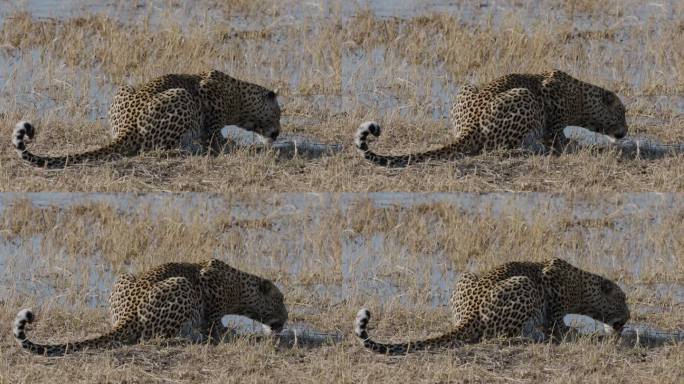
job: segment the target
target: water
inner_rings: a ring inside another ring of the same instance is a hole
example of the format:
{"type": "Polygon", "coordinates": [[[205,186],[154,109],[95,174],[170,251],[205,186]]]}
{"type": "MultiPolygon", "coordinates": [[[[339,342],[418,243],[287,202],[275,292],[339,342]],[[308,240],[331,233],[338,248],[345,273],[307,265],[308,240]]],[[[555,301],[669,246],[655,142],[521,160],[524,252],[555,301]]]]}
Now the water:
{"type": "MultiPolygon", "coordinates": [[[[336,17],[337,9],[341,5],[341,18],[348,19],[353,17],[361,10],[369,10],[379,18],[409,18],[440,13],[457,15],[460,21],[466,23],[481,23],[490,21],[475,17],[484,13],[490,15],[494,23],[501,23],[510,13],[520,13],[530,20],[536,20],[542,17],[558,21],[565,20],[568,16],[566,12],[570,7],[561,7],[562,2],[553,0],[537,1],[528,0],[515,2],[499,0],[475,1],[429,0],[361,0],[338,3],[330,0],[305,2],[288,2],[282,17],[287,20],[309,15],[315,15],[321,17],[336,17]]],[[[221,16],[211,7],[204,9],[198,1],[172,2],[141,1],[130,3],[106,0],[88,1],[77,0],[67,2],[56,0],[23,0],[15,1],[1,0],[0,5],[0,16],[4,16],[13,11],[24,10],[42,18],[66,18],[88,13],[106,13],[120,18],[122,22],[136,22],[132,18],[138,13],[153,12],[159,13],[170,12],[187,17],[208,11],[211,17],[221,16]]],[[[623,20],[627,26],[636,25],[650,19],[659,19],[672,20],[681,8],[681,3],[675,0],[644,1],[627,1],[616,13],[611,9],[602,9],[608,15],[613,15],[614,20],[623,20]]],[[[582,27],[589,29],[592,25],[591,15],[583,14],[580,10],[572,21],[576,27],[582,27]]],[[[249,22],[243,21],[247,27],[249,22]]]]}
{"type": "Polygon", "coordinates": [[[115,8],[111,2],[101,1],[92,2],[82,1],[39,0],[28,0],[10,1],[4,0],[0,2],[0,17],[6,17],[8,13],[15,11],[27,11],[39,18],[67,18],[75,15],[87,13],[114,12],[115,8]]]}
{"type": "MultiPolygon", "coordinates": [[[[369,10],[378,17],[407,19],[419,16],[425,16],[438,13],[443,13],[457,16],[460,23],[475,25],[490,23],[496,26],[503,24],[513,14],[520,14],[524,19],[529,20],[531,25],[538,20],[543,19],[561,23],[571,23],[575,30],[586,31],[596,30],[596,18],[580,9],[570,18],[571,6],[563,6],[563,1],[546,0],[542,1],[527,0],[517,1],[495,0],[471,1],[436,0],[360,0],[356,2],[346,2],[343,8],[343,15],[350,18],[357,13],[359,9],[369,10]]],[[[681,1],[676,0],[661,0],[657,1],[624,1],[617,3],[617,7],[604,7],[600,9],[602,16],[609,16],[605,27],[618,24],[626,27],[640,25],[649,20],[674,20],[677,14],[682,11],[681,1]]]]}
{"type": "Polygon", "coordinates": [[[198,7],[197,1],[171,2],[143,1],[125,2],[107,0],[88,1],[80,0],[64,1],[56,0],[23,0],[13,1],[1,0],[0,5],[0,26],[8,15],[15,12],[29,12],[34,18],[61,20],[92,14],[105,14],[119,22],[134,25],[148,19],[154,27],[165,18],[171,17],[177,20],[181,27],[185,27],[189,23],[194,22],[199,19],[205,20],[215,23],[223,22],[222,14],[212,7],[198,7]]]}

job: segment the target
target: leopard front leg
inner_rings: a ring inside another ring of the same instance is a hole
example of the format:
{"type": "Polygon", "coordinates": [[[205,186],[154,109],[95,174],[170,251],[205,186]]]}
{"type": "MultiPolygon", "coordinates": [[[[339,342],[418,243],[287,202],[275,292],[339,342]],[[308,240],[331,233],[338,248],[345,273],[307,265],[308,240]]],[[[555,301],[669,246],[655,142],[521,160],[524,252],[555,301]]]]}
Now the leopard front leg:
{"type": "Polygon", "coordinates": [[[570,313],[569,306],[564,298],[568,296],[578,295],[577,290],[579,285],[573,284],[573,280],[569,278],[567,271],[571,266],[563,260],[559,259],[553,259],[545,263],[545,265],[542,270],[542,277],[545,294],[545,313],[544,330],[547,335],[557,341],[564,340],[571,330],[564,322],[564,318],[566,314],[570,313]],[[558,287],[565,287],[564,291],[558,287]]]}
{"type": "Polygon", "coordinates": [[[205,123],[205,127],[202,131],[202,136],[199,141],[206,151],[207,151],[211,154],[219,154],[225,151],[229,143],[227,138],[223,136],[222,130],[224,126],[221,122],[214,119],[209,119],[205,123]]]}
{"type": "MultiPolygon", "coordinates": [[[[201,128],[196,132],[189,132],[181,137],[181,148],[184,150],[196,155],[208,153],[214,155],[222,153],[225,151],[229,141],[222,135],[223,124],[214,117],[210,116],[204,115],[202,121],[201,128]]],[[[208,112],[204,111],[205,114],[208,112]]]]}
{"type": "Polygon", "coordinates": [[[228,335],[232,335],[231,330],[223,325],[222,319],[224,315],[219,309],[212,306],[209,306],[205,311],[202,321],[202,325],[201,329],[203,334],[210,340],[217,342],[223,340],[228,335]]]}
{"type": "Polygon", "coordinates": [[[549,149],[551,153],[558,154],[564,153],[568,148],[571,142],[565,135],[563,131],[563,127],[556,127],[554,128],[547,128],[544,133],[543,137],[541,139],[541,143],[549,149]]]}
{"type": "Polygon", "coordinates": [[[564,321],[565,312],[558,303],[548,303],[546,308],[545,321],[543,325],[543,329],[546,336],[556,341],[561,341],[565,339],[569,336],[574,337],[573,329],[566,325],[564,321]]]}

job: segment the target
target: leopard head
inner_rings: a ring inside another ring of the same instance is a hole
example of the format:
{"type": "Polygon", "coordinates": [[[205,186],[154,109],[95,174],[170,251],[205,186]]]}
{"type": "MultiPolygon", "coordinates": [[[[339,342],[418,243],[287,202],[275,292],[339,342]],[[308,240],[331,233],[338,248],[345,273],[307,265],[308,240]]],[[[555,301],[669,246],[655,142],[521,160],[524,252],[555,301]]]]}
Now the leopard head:
{"type": "Polygon", "coordinates": [[[608,279],[598,275],[588,273],[583,279],[584,299],[580,307],[580,313],[591,317],[611,326],[615,331],[620,332],[630,317],[630,312],[627,304],[625,292],[615,283],[608,279]]]}
{"type": "Polygon", "coordinates": [[[582,116],[580,126],[599,133],[611,136],[617,139],[621,139],[627,135],[628,129],[625,116],[626,110],[623,104],[617,95],[613,92],[600,87],[584,83],[582,116]]]}
{"type": "Polygon", "coordinates": [[[200,83],[200,92],[206,105],[209,110],[215,111],[215,115],[220,116],[222,125],[235,125],[241,128],[255,133],[262,137],[264,142],[271,144],[280,134],[280,122],[281,110],[277,98],[277,93],[259,85],[236,79],[220,71],[212,70],[204,75],[200,83]]]}
{"type": "Polygon", "coordinates": [[[240,286],[239,309],[236,314],[246,316],[263,324],[267,331],[278,333],[283,329],[288,317],[288,312],[284,300],[284,296],[277,286],[269,280],[258,276],[242,272],[240,276],[240,286]]]}
{"type": "Polygon", "coordinates": [[[281,110],[277,100],[277,93],[254,84],[247,83],[247,89],[242,95],[242,109],[238,115],[236,125],[244,129],[257,133],[269,144],[276,140],[280,132],[280,122],[281,110]]]}
{"type": "Polygon", "coordinates": [[[561,259],[557,258],[548,261],[543,270],[543,276],[548,292],[561,302],[566,314],[578,314],[587,316],[611,326],[614,330],[620,332],[630,317],[630,313],[625,294],[618,285],[605,277],[580,269],[561,259]]]}
{"type": "Polygon", "coordinates": [[[270,280],[236,269],[217,259],[211,259],[202,270],[201,275],[209,296],[213,302],[217,303],[221,315],[237,315],[244,316],[261,323],[271,331],[278,333],[282,330],[288,318],[288,312],[284,301],[284,297],[280,290],[270,280]]]}

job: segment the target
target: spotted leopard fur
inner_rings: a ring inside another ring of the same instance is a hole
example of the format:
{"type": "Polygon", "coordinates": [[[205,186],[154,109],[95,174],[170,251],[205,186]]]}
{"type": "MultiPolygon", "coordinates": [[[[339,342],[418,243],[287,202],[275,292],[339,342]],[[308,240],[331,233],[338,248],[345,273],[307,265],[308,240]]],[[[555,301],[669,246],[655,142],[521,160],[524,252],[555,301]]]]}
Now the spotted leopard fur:
{"type": "Polygon", "coordinates": [[[282,293],[271,281],[233,268],[217,259],[199,263],[167,263],[136,276],[127,274],[120,276],[113,289],[110,298],[111,321],[113,325],[110,331],[90,339],[59,344],[39,344],[29,340],[26,334],[26,325],[33,322],[35,317],[31,309],[24,309],[17,314],[13,326],[14,337],[22,348],[37,354],[49,356],[58,356],[87,349],[113,348],[118,346],[156,337],[168,337],[185,336],[197,342],[219,336],[226,331],[220,320],[226,314],[243,315],[260,322],[275,332],[280,332],[287,320],[288,316],[282,293]]]}
{"type": "Polygon", "coordinates": [[[113,141],[108,144],[96,149],[74,154],[53,157],[34,154],[27,149],[26,142],[34,137],[36,130],[32,124],[26,121],[19,122],[14,129],[12,141],[16,151],[23,160],[40,167],[58,168],[77,163],[102,159],[114,156],[131,156],[141,152],[159,149],[181,149],[195,153],[211,148],[219,148],[226,142],[220,132],[225,125],[235,125],[258,134],[268,143],[276,139],[280,131],[280,108],[277,101],[276,93],[258,85],[236,79],[216,70],[196,75],[171,74],[160,77],[137,88],[123,87],[114,98],[109,113],[113,141]]]}
{"type": "Polygon", "coordinates": [[[355,145],[364,158],[378,165],[390,167],[403,167],[410,164],[434,160],[451,160],[468,155],[475,155],[487,150],[524,148],[535,153],[548,153],[552,151],[562,151],[567,141],[562,131],[567,125],[581,126],[590,130],[618,138],[624,137],[628,130],[625,117],[625,109],[619,98],[612,92],[574,78],[559,70],[538,74],[511,74],[500,78],[479,89],[472,86],[465,86],[458,95],[451,111],[451,117],[455,138],[453,142],[438,149],[413,154],[392,156],[377,154],[370,150],[367,142],[369,135],[377,136],[381,134],[380,124],[371,121],[362,123],[356,132],[355,145]]]}
{"type": "Polygon", "coordinates": [[[365,347],[375,352],[387,354],[403,354],[413,351],[437,348],[453,348],[468,343],[474,343],[486,338],[523,336],[540,342],[550,337],[562,339],[569,329],[562,320],[566,314],[582,314],[603,322],[617,331],[621,330],[630,317],[625,295],[617,284],[601,276],[579,269],[560,259],[553,259],[543,262],[508,262],[481,275],[465,274],[458,282],[450,301],[453,318],[453,328],[442,335],[428,339],[394,344],[380,343],[370,338],[367,331],[371,312],[365,308],[360,310],[355,321],[355,333],[365,347]]]}

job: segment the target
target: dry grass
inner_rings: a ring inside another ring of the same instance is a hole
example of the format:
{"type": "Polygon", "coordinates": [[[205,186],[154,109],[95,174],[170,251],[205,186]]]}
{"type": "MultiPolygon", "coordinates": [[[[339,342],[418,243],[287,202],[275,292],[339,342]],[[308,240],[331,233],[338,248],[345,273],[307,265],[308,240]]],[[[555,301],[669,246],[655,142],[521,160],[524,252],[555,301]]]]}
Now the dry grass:
{"type": "Polygon", "coordinates": [[[37,153],[61,154],[101,145],[109,140],[106,111],[118,84],[136,84],[165,73],[194,72],[216,67],[240,78],[279,89],[284,110],[284,134],[306,135],[327,143],[342,143],[348,146],[342,153],[315,159],[280,157],[274,152],[243,149],[216,157],[186,157],[167,152],[49,172],[24,166],[8,144],[0,149],[0,189],[7,191],[328,191],[514,191],[684,191],[684,168],[681,156],[655,160],[623,159],[614,154],[587,151],[555,157],[523,156],[504,152],[483,155],[447,164],[416,166],[400,171],[389,171],[364,163],[349,145],[358,123],[368,118],[379,119],[387,128],[377,147],[378,151],[399,152],[422,150],[450,141],[451,136],[444,120],[461,83],[487,81],[509,72],[535,72],[555,67],[619,92],[628,107],[628,121],[634,134],[653,136],[663,142],[684,142],[681,95],[684,90],[682,8],[676,4],[665,10],[642,3],[577,1],[570,2],[548,1],[528,12],[507,2],[493,8],[458,5],[463,10],[401,17],[379,17],[370,9],[337,2],[202,2],[192,9],[172,2],[162,6],[111,5],[100,13],[82,13],[66,18],[39,18],[17,7],[10,8],[0,31],[0,60],[5,66],[0,104],[0,135],[9,138],[15,122],[23,118],[35,121],[40,130],[32,149],[37,153]]]}
{"type": "Polygon", "coordinates": [[[447,311],[442,306],[459,270],[479,271],[508,260],[539,260],[551,256],[562,256],[581,267],[607,275],[625,287],[633,313],[632,322],[667,330],[684,329],[681,291],[684,273],[681,205],[653,215],[646,207],[630,213],[632,201],[619,197],[608,203],[600,197],[574,196],[555,216],[548,214],[548,197],[540,197],[536,208],[521,211],[519,206],[505,204],[514,196],[502,196],[501,210],[480,201],[472,209],[461,203],[441,202],[381,205],[363,197],[321,196],[317,197],[247,196],[206,196],[186,206],[181,195],[143,201],[139,198],[122,196],[114,203],[89,201],[95,196],[77,196],[69,207],[48,201],[40,207],[19,198],[6,205],[0,224],[4,271],[0,276],[5,292],[0,303],[0,321],[8,325],[19,308],[33,305],[40,317],[30,334],[36,340],[56,341],[88,336],[107,329],[105,301],[116,273],[143,270],[163,262],[219,257],[239,268],[271,278],[284,290],[293,322],[309,324],[320,332],[341,332],[345,337],[340,343],[292,347],[244,338],[217,346],[156,341],[112,351],[89,352],[52,360],[27,354],[17,348],[8,331],[0,336],[0,381],[21,382],[54,379],[77,381],[237,381],[316,382],[325,378],[341,383],[397,380],[501,382],[508,381],[562,382],[584,380],[631,382],[681,382],[682,344],[646,348],[584,338],[575,343],[530,345],[496,341],[448,352],[392,359],[364,352],[351,336],[353,316],[360,306],[369,306],[375,312],[374,331],[380,338],[422,337],[440,332],[449,321],[447,311]],[[637,240],[629,234],[641,233],[637,240]]]}

